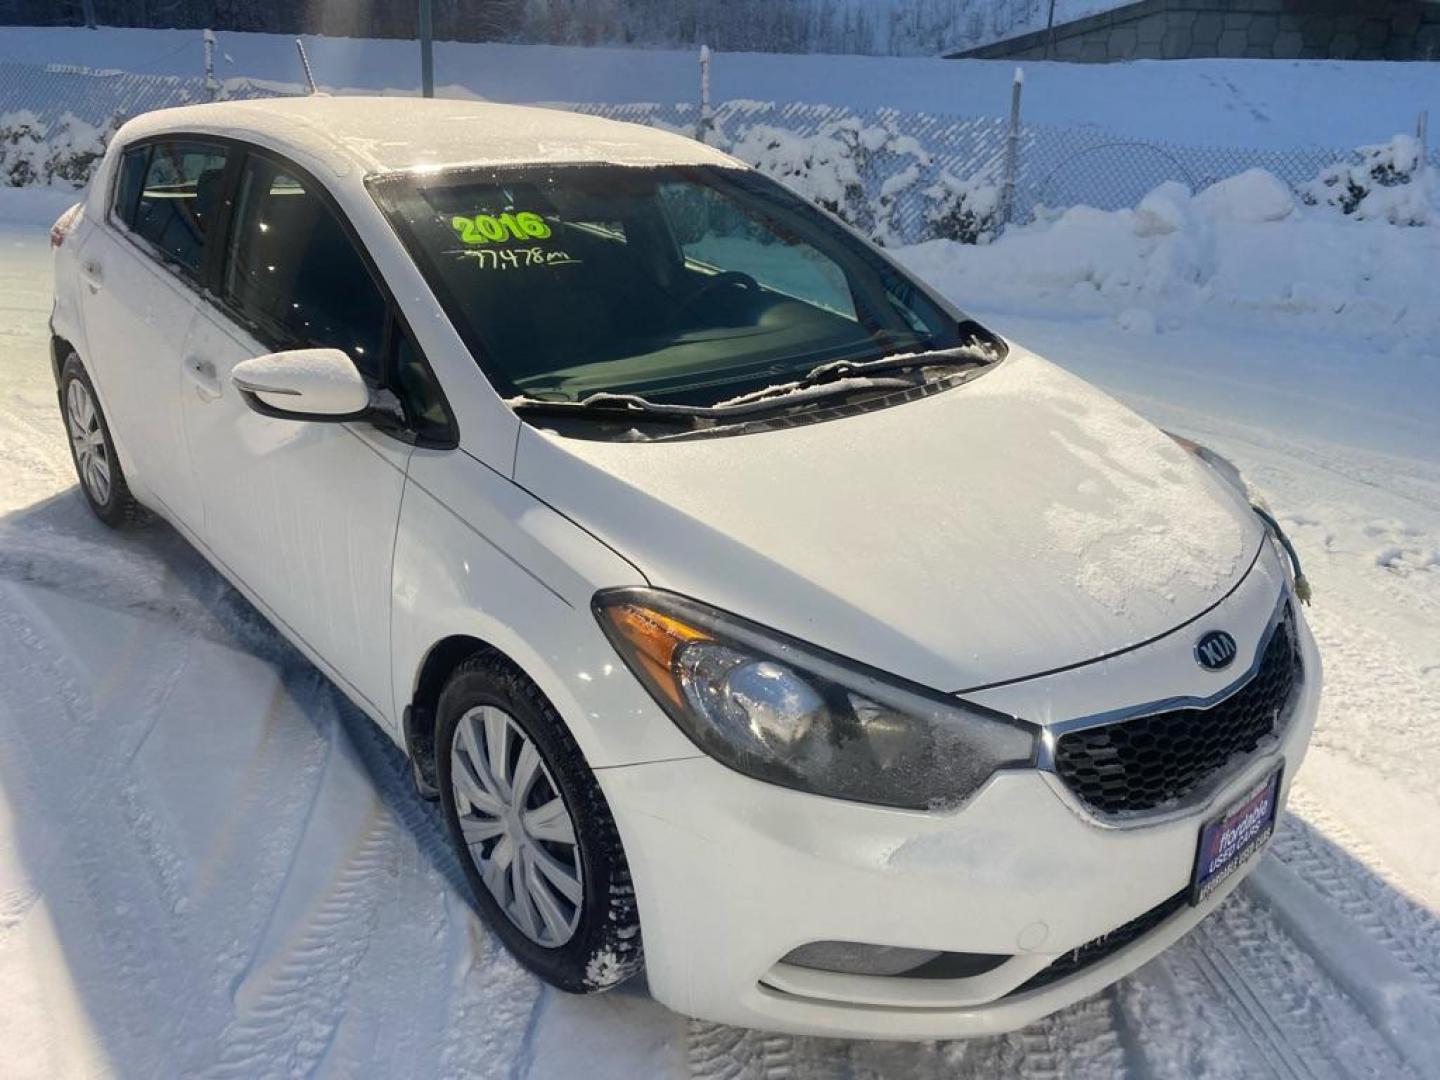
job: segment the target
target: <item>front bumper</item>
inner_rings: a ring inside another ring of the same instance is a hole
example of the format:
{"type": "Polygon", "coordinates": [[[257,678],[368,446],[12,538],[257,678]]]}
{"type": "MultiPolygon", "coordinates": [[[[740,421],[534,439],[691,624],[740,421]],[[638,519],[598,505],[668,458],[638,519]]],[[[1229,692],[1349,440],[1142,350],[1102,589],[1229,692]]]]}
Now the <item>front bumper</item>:
{"type": "Polygon", "coordinates": [[[1134,941],[1071,975],[1034,990],[1016,991],[1058,957],[1114,930],[1174,898],[1190,881],[1199,828],[1282,761],[1286,791],[1304,755],[1319,704],[1320,666],[1312,635],[1298,619],[1304,676],[1281,733],[1201,801],[1175,812],[1123,825],[1096,820],[1066,796],[1054,774],[1031,770],[997,774],[977,795],[953,813],[924,813],[867,806],[811,796],[753,781],[704,757],[603,770],[599,774],[624,840],[639,900],[651,992],[680,1013],[720,1022],[802,1034],[914,1039],[966,1037],[1014,1030],[1086,996],[1128,973],[1174,942],[1217,906],[1245,874],[1237,873],[1202,906],[1179,906],[1134,941]],[[846,975],[775,965],[790,949],[822,939],[1011,957],[991,971],[960,980],[846,975]]]}

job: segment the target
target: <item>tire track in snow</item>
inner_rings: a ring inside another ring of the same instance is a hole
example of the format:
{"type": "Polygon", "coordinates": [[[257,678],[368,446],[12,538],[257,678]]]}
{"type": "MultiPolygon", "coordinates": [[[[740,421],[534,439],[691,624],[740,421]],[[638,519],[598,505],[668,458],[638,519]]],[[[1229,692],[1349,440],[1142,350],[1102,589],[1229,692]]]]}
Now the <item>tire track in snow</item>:
{"type": "Polygon", "coordinates": [[[1291,1043],[1284,1027],[1277,1022],[1221,950],[1206,949],[1203,945],[1197,948],[1193,961],[1205,982],[1226,1005],[1236,1021],[1239,1029],[1274,1076],[1300,1080],[1329,1074],[1311,1069],[1305,1062],[1304,1054],[1291,1043]]]}
{"type": "Polygon", "coordinates": [[[691,1076],[705,1080],[789,1080],[793,1073],[795,1062],[795,1040],[790,1036],[771,1034],[701,1021],[691,1020],[687,1032],[688,1040],[687,1057],[691,1076]]]}
{"type": "MultiPolygon", "coordinates": [[[[238,1015],[221,1038],[217,1062],[203,1074],[210,1077],[291,1075],[327,1071],[354,1052],[353,1034],[341,1032],[349,1011],[363,1016],[377,1005],[376,992],[393,970],[396,936],[382,925],[382,918],[425,918],[421,911],[398,910],[381,891],[401,864],[422,867],[421,874],[439,874],[441,921],[461,929],[458,942],[445,935],[421,949],[429,959],[410,954],[402,958],[436,965],[454,961],[448,993],[436,1001],[452,1018],[432,1045],[419,1048],[414,1064],[431,1061],[442,1075],[503,1074],[519,1048],[511,1044],[521,1013],[538,1008],[539,984],[500,952],[488,932],[479,927],[464,898],[465,880],[436,811],[413,794],[407,762],[382,731],[341,699],[338,692],[306,666],[299,669],[313,686],[311,711],[323,714],[331,747],[325,776],[306,814],[306,826],[293,850],[292,863],[307,861],[305,833],[334,829],[335,801],[347,806],[361,790],[367,801],[363,833],[321,898],[311,898],[300,923],[292,925],[294,893],[306,890],[303,864],[285,878],[260,939],[259,951],[239,980],[234,994],[238,1015]],[[488,1051],[480,1056],[470,1052],[478,1045],[488,1051]],[[503,1018],[497,1031],[486,1030],[503,1018]],[[262,956],[271,940],[271,956],[262,956]]],[[[413,1000],[417,990],[430,995],[432,986],[404,982],[404,990],[387,995],[391,1000],[413,1000]]]]}
{"type": "Polygon", "coordinates": [[[468,898],[468,884],[456,852],[446,831],[438,804],[427,802],[419,797],[414,788],[408,759],[379,727],[345,702],[339,707],[346,711],[341,723],[390,811],[414,840],[419,853],[429,860],[461,894],[468,898]]]}
{"type": "Polygon", "coordinates": [[[36,416],[37,407],[25,398],[0,397],[0,460],[14,467],[19,474],[33,480],[37,473],[48,478],[61,479],[72,469],[64,423],[56,404],[50,406],[54,411],[42,419],[36,416]],[[16,429],[24,429],[25,437],[20,437],[16,429]]]}
{"type": "Polygon", "coordinates": [[[298,676],[299,684],[286,688],[323,732],[327,744],[323,765],[302,814],[303,824],[290,850],[288,866],[276,886],[269,912],[255,936],[249,959],[232,985],[233,1018],[222,1033],[212,1063],[203,1075],[215,1077],[286,1075],[311,1072],[323,1061],[340,1022],[352,980],[378,929],[379,889],[395,838],[396,824],[358,765],[335,692],[317,671],[297,664],[285,675],[298,676]]]}
{"type": "Polygon", "coordinates": [[[123,993],[105,993],[91,1003],[112,1033],[135,1043],[134,1061],[146,1061],[147,1038],[163,1046],[178,1025],[179,1011],[155,1013],[167,972],[193,970],[186,958],[188,938],[183,921],[172,918],[156,893],[156,876],[146,872],[144,847],[132,832],[113,829],[114,823],[127,820],[124,801],[117,793],[126,762],[105,752],[122,733],[100,725],[97,704],[72,666],[76,661],[47,636],[45,616],[36,611],[19,589],[0,583],[0,656],[6,656],[6,677],[0,691],[10,703],[6,709],[23,769],[47,805],[47,816],[54,822],[59,855],[43,870],[45,892],[73,896],[80,902],[65,914],[63,925],[93,950],[85,962],[105,965],[105,984],[125,987],[123,993]]]}
{"type": "Polygon", "coordinates": [[[1246,888],[1328,976],[1345,992],[1396,1053],[1421,1072],[1432,1072],[1440,1039],[1440,1022],[1423,989],[1410,973],[1279,861],[1266,863],[1250,880],[1246,888]]]}
{"type": "Polygon", "coordinates": [[[858,1041],[777,1035],[692,1020],[687,1028],[687,1057],[690,1075],[703,1080],[818,1080],[881,1077],[929,1078],[956,1077],[1013,1077],[1019,1080],[1104,1080],[1136,1071],[1132,1051],[1120,1034],[1122,1016],[1111,996],[1099,996],[1077,1003],[1016,1033],[965,1040],[929,1042],[858,1041]]]}
{"type": "MultiPolygon", "coordinates": [[[[50,831],[44,817],[43,804],[30,774],[22,766],[23,758],[15,746],[14,725],[4,698],[0,696],[0,825],[4,825],[7,817],[12,822],[41,822],[45,834],[50,831]]],[[[41,895],[35,880],[35,873],[26,871],[17,827],[0,829],[0,881],[8,882],[0,888],[0,942],[12,928],[20,925],[41,895]]],[[[45,848],[53,846],[46,835],[45,848]]]]}
{"type": "Polygon", "coordinates": [[[1022,1030],[1018,1036],[1025,1050],[1017,1071],[1019,1076],[1039,1080],[1054,1078],[1091,1077],[1097,1078],[1127,1075],[1131,1068],[1130,1054],[1119,1033],[1120,1013],[1110,995],[1102,994],[1081,1001],[1022,1030]]]}
{"type": "Polygon", "coordinates": [[[340,704],[341,722],[387,809],[399,825],[398,840],[406,855],[427,866],[438,878],[449,966],[449,991],[444,1004],[447,1018],[439,1044],[433,1048],[440,1075],[495,1075],[528,1076],[530,1045],[539,1026],[550,1021],[548,1005],[556,992],[545,987],[508,954],[474,909],[469,885],[437,804],[423,801],[414,788],[409,761],[384,731],[347,704],[340,704]]]}
{"type": "Polygon", "coordinates": [[[1315,959],[1284,933],[1267,914],[1242,894],[1233,897],[1190,934],[1190,959],[1213,986],[1256,1049],[1277,1076],[1300,1078],[1366,1076],[1393,1078],[1413,1076],[1382,1035],[1320,968],[1315,959]]]}
{"type": "Polygon", "coordinates": [[[182,639],[176,652],[151,671],[150,685],[140,697],[139,713],[148,720],[144,730],[124,755],[117,755],[117,789],[124,812],[124,820],[146,857],[144,866],[150,871],[167,911],[183,914],[188,900],[184,882],[186,861],[170,828],[146,807],[143,793],[131,774],[131,766],[161,718],[166,705],[186,671],[190,661],[190,645],[182,639]]]}
{"type": "MultiPolygon", "coordinates": [[[[378,803],[370,811],[328,894],[312,907],[309,920],[282,957],[247,976],[247,984],[264,983],[221,1036],[217,1062],[200,1075],[211,1077],[289,1076],[310,1073],[323,1058],[342,1015],[345,996],[376,928],[376,888],[393,839],[394,825],[378,803]]],[[[243,986],[236,994],[237,1002],[248,997],[243,986]]]]}
{"type": "Polygon", "coordinates": [[[1371,847],[1327,812],[1309,793],[1292,790],[1291,805],[1304,821],[1285,818],[1270,852],[1400,964],[1413,976],[1440,1014],[1440,919],[1389,885],[1385,879],[1392,876],[1371,847]]]}

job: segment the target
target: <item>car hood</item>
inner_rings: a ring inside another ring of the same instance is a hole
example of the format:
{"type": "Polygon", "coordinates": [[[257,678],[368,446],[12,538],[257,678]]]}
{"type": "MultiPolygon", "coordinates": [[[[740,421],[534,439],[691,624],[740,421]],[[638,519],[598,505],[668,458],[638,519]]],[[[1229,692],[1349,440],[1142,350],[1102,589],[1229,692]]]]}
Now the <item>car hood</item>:
{"type": "Polygon", "coordinates": [[[1014,346],[1008,358],[966,385],[911,402],[824,422],[744,435],[676,441],[614,442],[567,438],[522,425],[515,480],[631,561],[649,581],[926,685],[952,691],[1026,676],[1095,659],[1162,634],[1217,603],[1244,576],[1263,538],[1263,529],[1231,487],[1156,428],[1087,383],[1014,346]]]}

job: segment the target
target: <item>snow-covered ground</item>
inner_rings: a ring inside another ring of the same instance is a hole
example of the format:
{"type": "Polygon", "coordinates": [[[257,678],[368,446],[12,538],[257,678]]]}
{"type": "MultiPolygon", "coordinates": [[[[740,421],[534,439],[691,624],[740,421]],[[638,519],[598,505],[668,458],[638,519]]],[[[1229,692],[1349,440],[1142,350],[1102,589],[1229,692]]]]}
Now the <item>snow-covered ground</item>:
{"type": "Polygon", "coordinates": [[[903,255],[980,317],[1122,396],[1156,421],[1229,454],[1267,494],[1298,546],[1317,594],[1310,616],[1326,661],[1326,694],[1312,754],[1297,779],[1289,815],[1262,867],[1225,907],[1181,944],[1111,990],[1014,1036],[949,1044],[850,1043],[763,1035],[686,1021],[653,1004],[639,985],[584,1000],[543,989],[509,959],[473,916],[434,808],[416,799],[396,750],[166,526],[114,534],[92,519],[75,489],[48,366],[49,257],[44,230],[64,198],[48,191],[0,192],[0,997],[0,1072],[7,1076],[422,1076],[599,1077],[1438,1076],[1440,1065],[1440,766],[1440,349],[1427,296],[1440,270],[1431,229],[1314,221],[1223,223],[1189,205],[1169,233],[1118,215],[1041,226],[985,249],[929,245],[903,255]],[[1389,279],[1389,262],[1349,279],[1317,253],[1337,248],[1349,258],[1369,247],[1412,268],[1389,279]],[[1254,304],[1241,301],[1237,278],[1280,242],[1291,245],[1254,304]],[[1276,273],[1338,289],[1327,304],[1281,294],[1276,273]],[[1088,231],[1106,240],[1087,273],[1066,273],[1088,231]],[[1372,304],[1354,304],[1380,273],[1372,304]],[[1193,248],[1208,228],[1209,255],[1193,248]]]}

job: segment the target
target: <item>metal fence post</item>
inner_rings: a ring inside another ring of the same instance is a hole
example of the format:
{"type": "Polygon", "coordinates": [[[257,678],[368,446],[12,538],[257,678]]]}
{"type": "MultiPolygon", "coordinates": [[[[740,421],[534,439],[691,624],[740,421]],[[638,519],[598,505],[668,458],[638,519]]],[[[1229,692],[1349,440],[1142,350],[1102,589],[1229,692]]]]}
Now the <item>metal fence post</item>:
{"type": "Polygon", "coordinates": [[[311,95],[317,94],[318,90],[308,56],[301,39],[297,37],[295,43],[308,88],[307,92],[311,95]]]}
{"type": "Polygon", "coordinates": [[[419,0],[418,29],[421,57],[421,72],[422,96],[429,98],[434,97],[433,60],[433,47],[432,0],[419,0]]]}
{"type": "Polygon", "coordinates": [[[214,102],[219,96],[220,84],[215,75],[215,55],[216,39],[212,29],[206,28],[203,33],[204,49],[204,83],[207,99],[214,102]]]}
{"type": "Polygon", "coordinates": [[[706,142],[715,125],[710,100],[710,51],[707,45],[702,44],[699,51],[700,97],[700,115],[696,132],[696,140],[706,142]]]}
{"type": "Polygon", "coordinates": [[[1419,159],[1419,172],[1423,176],[1428,168],[1428,110],[1422,110],[1419,114],[1417,120],[1417,139],[1419,143],[1420,154],[1419,159]]]}
{"type": "Polygon", "coordinates": [[[1018,142],[1021,96],[1024,79],[1023,68],[1016,67],[1012,84],[1011,107],[1005,147],[1001,204],[1001,225],[1011,223],[1014,211],[1015,187],[1018,162],[1018,142]]]}

